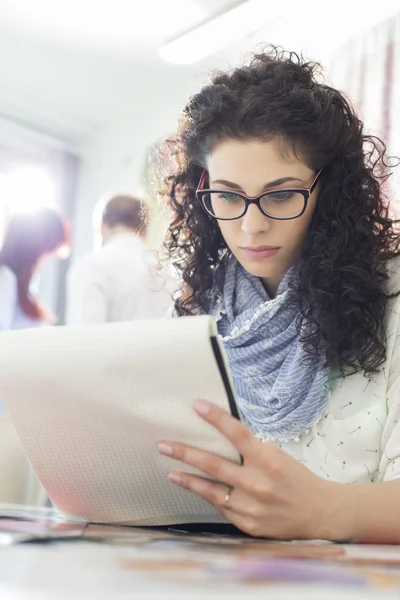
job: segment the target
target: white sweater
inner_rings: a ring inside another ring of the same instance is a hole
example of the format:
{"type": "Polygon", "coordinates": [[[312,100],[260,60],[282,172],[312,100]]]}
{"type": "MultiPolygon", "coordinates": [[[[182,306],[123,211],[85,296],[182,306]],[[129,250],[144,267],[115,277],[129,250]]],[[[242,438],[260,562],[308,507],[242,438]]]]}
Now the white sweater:
{"type": "MultiPolygon", "coordinates": [[[[334,482],[349,483],[363,483],[392,480],[400,477],[400,297],[389,301],[386,319],[387,347],[387,359],[379,374],[370,379],[359,373],[346,378],[332,381],[328,406],[322,419],[313,427],[303,433],[298,440],[291,440],[279,444],[282,449],[320,476],[334,482]]],[[[387,289],[392,293],[400,290],[400,258],[389,261],[388,268],[391,276],[387,289]]]]}

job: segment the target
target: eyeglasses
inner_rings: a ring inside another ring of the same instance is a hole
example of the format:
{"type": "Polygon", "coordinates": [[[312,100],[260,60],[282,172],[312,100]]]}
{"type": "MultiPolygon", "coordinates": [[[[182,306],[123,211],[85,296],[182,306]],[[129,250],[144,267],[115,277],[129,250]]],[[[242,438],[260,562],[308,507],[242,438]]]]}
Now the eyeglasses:
{"type": "Polygon", "coordinates": [[[255,197],[249,197],[243,194],[226,190],[219,190],[203,189],[204,182],[208,171],[203,171],[196,192],[196,197],[201,203],[203,208],[210,216],[220,220],[234,220],[243,217],[246,213],[250,204],[256,204],[261,212],[267,217],[278,220],[288,220],[300,217],[306,210],[308,201],[317,184],[322,171],[322,168],[317,174],[311,184],[308,188],[300,188],[276,189],[265,192],[255,197]]]}

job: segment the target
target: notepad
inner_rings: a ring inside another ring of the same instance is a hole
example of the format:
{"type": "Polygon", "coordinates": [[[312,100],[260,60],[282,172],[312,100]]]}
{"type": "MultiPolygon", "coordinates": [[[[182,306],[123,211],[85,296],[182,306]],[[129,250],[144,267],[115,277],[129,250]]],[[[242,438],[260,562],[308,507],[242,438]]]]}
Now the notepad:
{"type": "Polygon", "coordinates": [[[167,477],[169,471],[180,467],[189,472],[197,471],[158,454],[155,444],[161,439],[170,439],[191,444],[236,462],[240,462],[239,454],[229,441],[193,411],[193,401],[198,398],[207,399],[238,417],[227,361],[212,316],[195,316],[171,319],[92,325],[81,327],[59,327],[0,333],[0,395],[13,421],[22,443],[44,488],[57,509],[69,516],[89,522],[140,525],[167,525],[181,523],[225,522],[218,511],[201,498],[170,483],[167,477]]]}

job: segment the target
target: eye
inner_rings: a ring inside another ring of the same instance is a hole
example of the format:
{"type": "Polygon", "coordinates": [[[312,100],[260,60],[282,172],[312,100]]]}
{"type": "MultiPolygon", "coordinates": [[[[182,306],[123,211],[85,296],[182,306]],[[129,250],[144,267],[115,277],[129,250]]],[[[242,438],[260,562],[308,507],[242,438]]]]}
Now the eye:
{"type": "Polygon", "coordinates": [[[226,193],[219,193],[218,198],[228,203],[233,203],[239,200],[241,200],[240,196],[234,193],[224,192],[226,193]]]}
{"type": "Polygon", "coordinates": [[[291,191],[286,191],[282,190],[280,191],[273,192],[269,194],[268,193],[268,197],[275,202],[285,202],[291,200],[295,194],[291,191]]]}

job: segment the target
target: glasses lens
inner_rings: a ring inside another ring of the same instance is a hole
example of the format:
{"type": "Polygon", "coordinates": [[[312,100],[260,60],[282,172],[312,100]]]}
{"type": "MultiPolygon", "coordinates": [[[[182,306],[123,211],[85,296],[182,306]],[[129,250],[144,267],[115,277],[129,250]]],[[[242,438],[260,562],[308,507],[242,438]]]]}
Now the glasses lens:
{"type": "Polygon", "coordinates": [[[305,200],[302,194],[298,192],[294,192],[287,190],[280,190],[266,194],[260,199],[260,204],[264,212],[273,217],[283,219],[293,218],[299,215],[303,211],[305,200]]]}
{"type": "Polygon", "coordinates": [[[234,193],[228,192],[207,192],[202,196],[203,203],[207,211],[214,217],[222,219],[234,219],[241,216],[245,212],[246,204],[243,198],[234,193]]]}

